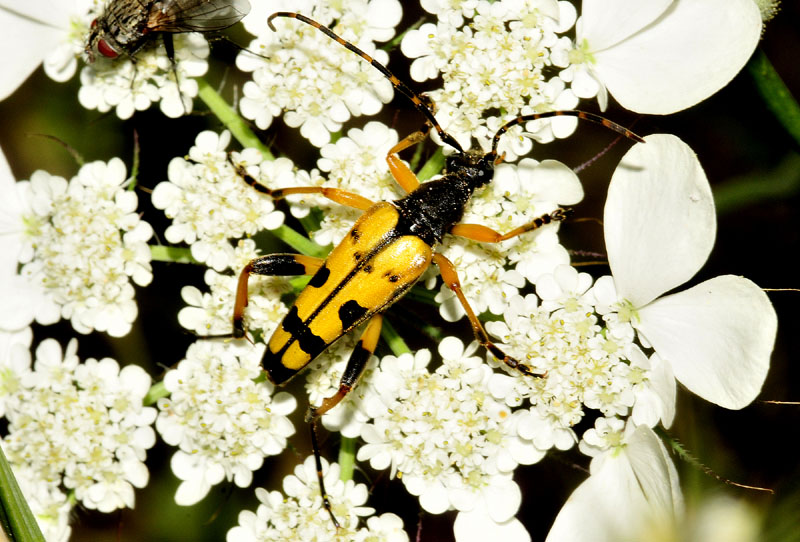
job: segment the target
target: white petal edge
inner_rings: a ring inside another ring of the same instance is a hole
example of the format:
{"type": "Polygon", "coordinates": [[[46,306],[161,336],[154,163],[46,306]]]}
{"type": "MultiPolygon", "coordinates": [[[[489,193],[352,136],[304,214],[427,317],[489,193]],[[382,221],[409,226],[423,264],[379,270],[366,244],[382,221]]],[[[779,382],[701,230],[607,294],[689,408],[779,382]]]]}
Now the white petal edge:
{"type": "Polygon", "coordinates": [[[538,199],[555,202],[562,205],[571,205],[576,204],[584,198],[584,192],[578,176],[566,165],[555,160],[543,160],[531,173],[529,179],[532,191],[536,194],[538,199]]]}
{"type": "Polygon", "coordinates": [[[645,532],[652,522],[670,521],[676,515],[682,512],[683,502],[676,470],[663,446],[651,429],[641,425],[628,437],[625,449],[617,455],[612,451],[594,459],[592,463],[592,474],[570,496],[556,518],[545,542],[616,542],[622,540],[646,540],[645,532]]]}
{"type": "Polygon", "coordinates": [[[659,355],[670,364],[676,379],[694,393],[709,401],[729,409],[740,409],[752,402],[760,391],[766,376],[777,330],[777,315],[766,294],[753,282],[742,277],[726,275],[708,280],[688,290],[664,297],[639,310],[640,321],[637,326],[659,355]]]}
{"type": "Polygon", "coordinates": [[[28,6],[23,3],[7,8],[0,4],[0,27],[4,28],[0,41],[0,50],[3,54],[3,74],[0,78],[0,100],[4,100],[16,90],[42,62],[45,56],[57,47],[67,34],[67,30],[61,30],[69,27],[68,12],[56,3],[48,7],[51,15],[47,16],[47,10],[36,9],[39,4],[35,2],[28,6]]]}
{"type": "Polygon", "coordinates": [[[712,248],[716,232],[716,219],[712,193],[707,179],[693,151],[677,137],[665,134],[655,134],[645,137],[646,143],[637,143],[625,155],[613,174],[604,211],[604,234],[609,261],[618,294],[636,307],[642,306],[663,293],[689,280],[705,262],[712,248]]]}
{"type": "Polygon", "coordinates": [[[495,523],[483,507],[475,507],[471,512],[459,512],[455,520],[453,528],[456,542],[483,542],[495,540],[503,540],[503,542],[530,542],[530,536],[520,521],[514,518],[502,523],[495,523]]]}
{"type": "Polygon", "coordinates": [[[676,0],[664,14],[644,29],[612,47],[592,54],[595,60],[593,68],[615,99],[625,108],[644,114],[669,114],[691,107],[712,95],[729,83],[744,66],[754,51],[760,37],[762,25],[759,9],[752,0],[676,0]]]}
{"type": "Polygon", "coordinates": [[[582,0],[580,31],[578,35],[578,44],[586,40],[593,52],[601,51],[629,37],[657,19],[672,4],[674,0],[649,0],[645,2],[638,0],[582,0]]]}

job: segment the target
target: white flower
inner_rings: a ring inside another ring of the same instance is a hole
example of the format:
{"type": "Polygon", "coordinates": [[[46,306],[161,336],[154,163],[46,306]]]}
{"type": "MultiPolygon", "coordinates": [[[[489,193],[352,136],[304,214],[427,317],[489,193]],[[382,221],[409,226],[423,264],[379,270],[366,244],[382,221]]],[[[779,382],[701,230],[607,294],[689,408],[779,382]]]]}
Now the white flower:
{"type": "Polygon", "coordinates": [[[226,538],[229,542],[281,542],[291,540],[301,540],[311,542],[335,541],[340,542],[368,542],[374,540],[390,542],[406,542],[408,538],[400,518],[390,513],[374,517],[374,509],[364,506],[368,493],[366,485],[339,480],[339,465],[322,460],[324,484],[334,514],[341,527],[337,530],[322,503],[314,459],[312,455],[295,468],[294,474],[286,477],[283,482],[284,495],[279,491],[268,492],[260,487],[255,491],[260,503],[256,512],[242,511],[239,516],[239,525],[229,531],[226,538]],[[367,525],[363,526],[364,519],[367,525]]]}
{"type": "Polygon", "coordinates": [[[41,473],[27,466],[14,465],[14,475],[44,537],[47,542],[67,542],[71,534],[69,523],[72,506],[69,498],[59,487],[59,480],[46,480],[41,477],[41,473]]]}
{"type": "Polygon", "coordinates": [[[273,32],[267,25],[267,14],[276,11],[298,11],[326,26],[333,25],[333,30],[344,38],[351,41],[383,65],[389,60],[385,51],[376,50],[374,41],[387,41],[393,37],[394,29],[402,15],[401,4],[395,0],[361,0],[349,2],[346,10],[328,4],[307,0],[300,3],[283,0],[261,7],[256,5],[244,21],[245,28],[258,37],[247,48],[269,59],[267,60],[244,51],[237,57],[237,65],[241,70],[253,73],[253,79],[244,85],[240,112],[262,129],[267,128],[276,116],[285,110],[284,120],[289,126],[294,127],[315,146],[321,147],[330,141],[330,133],[340,130],[344,122],[355,116],[376,114],[393,96],[391,83],[370,64],[336,43],[316,29],[295,20],[281,19],[272,20],[277,31],[273,32]]]}
{"type": "MultiPolygon", "coordinates": [[[[475,137],[485,146],[501,123],[495,112],[502,111],[506,120],[523,112],[525,107],[540,111],[559,109],[556,103],[560,97],[545,74],[552,51],[564,48],[557,35],[570,29],[575,21],[575,11],[569,3],[552,1],[526,2],[504,0],[496,2],[468,2],[458,12],[445,2],[430,2],[425,8],[439,16],[437,25],[429,23],[406,33],[401,44],[401,51],[412,60],[411,75],[414,80],[421,81],[441,76],[444,81],[443,88],[429,93],[438,108],[437,118],[445,129],[465,147],[469,147],[471,138],[475,137]],[[469,23],[464,23],[464,16],[473,18],[469,23]]],[[[512,146],[514,135],[501,140],[500,153],[505,152],[510,160],[530,150],[529,141],[521,148],[512,146]]],[[[510,133],[519,135],[523,129],[515,127],[510,133]]],[[[557,135],[564,138],[574,127],[557,135]]]]}
{"type": "Polygon", "coordinates": [[[708,182],[694,154],[683,142],[673,136],[654,135],[646,137],[647,143],[635,145],[625,156],[612,177],[604,214],[605,239],[616,292],[617,305],[614,311],[628,319],[644,339],[669,366],[676,379],[697,395],[726,408],[743,408],[756,397],[765,379],[776,334],[777,316],[765,293],[748,279],[734,276],[715,277],[681,292],[659,297],[690,279],[704,263],[713,245],[716,229],[713,200],[708,182]]]}
{"type": "Polygon", "coordinates": [[[287,437],[294,433],[294,428],[286,416],[296,408],[296,400],[284,391],[273,396],[273,385],[265,381],[255,382],[261,373],[260,361],[264,345],[254,346],[244,341],[225,343],[201,340],[190,346],[184,359],[164,377],[164,385],[171,394],[170,398],[158,400],[159,415],[155,427],[166,443],[180,448],[171,459],[172,471],[182,481],[175,496],[177,504],[190,505],[200,501],[214,485],[225,479],[232,480],[238,487],[247,487],[252,481],[252,472],[261,467],[264,457],[281,453],[286,446],[287,437]]]}
{"type": "Polygon", "coordinates": [[[0,0],[0,27],[5,29],[0,39],[0,49],[3,53],[3,76],[0,80],[0,100],[4,99],[17,89],[40,64],[44,63],[44,71],[53,80],[63,82],[71,79],[77,69],[77,58],[83,50],[83,42],[91,20],[89,13],[93,0],[68,0],[56,2],[37,0],[21,3],[14,0],[0,0]]]}
{"type": "Polygon", "coordinates": [[[656,0],[645,2],[634,0],[585,0],[577,27],[576,49],[568,54],[574,67],[562,75],[579,97],[591,97],[599,92],[601,108],[605,109],[605,87],[623,107],[640,113],[668,114],[693,106],[721,89],[741,70],[755,49],[761,33],[762,23],[758,7],[753,0],[656,0]]]}
{"type": "Polygon", "coordinates": [[[30,348],[32,340],[32,329],[28,327],[20,331],[12,332],[0,330],[0,417],[4,417],[8,402],[9,408],[18,408],[17,402],[20,397],[19,393],[26,378],[31,369],[31,363],[30,348]]]}
{"type": "Polygon", "coordinates": [[[16,281],[28,283],[9,295],[12,302],[21,306],[27,301],[28,308],[8,317],[11,321],[5,325],[16,330],[28,324],[33,317],[41,324],[53,323],[60,317],[70,319],[74,329],[81,333],[87,333],[94,329],[107,332],[114,337],[127,334],[138,312],[131,280],[138,285],[147,285],[152,279],[148,241],[153,234],[150,225],[141,220],[137,212],[137,195],[124,187],[127,183],[125,167],[121,160],[114,158],[107,163],[99,161],[84,165],[70,182],[42,171],[35,172],[30,180],[3,186],[13,196],[22,201],[21,210],[16,213],[17,226],[10,225],[8,233],[20,237],[18,255],[23,265],[16,281]]]}
{"type": "Polygon", "coordinates": [[[6,402],[9,427],[3,446],[11,464],[35,473],[37,479],[65,485],[85,507],[105,512],[134,506],[134,487],[142,488],[147,484],[149,475],[145,465],[146,451],[155,444],[155,434],[151,426],[155,419],[156,409],[142,406],[142,401],[150,388],[150,377],[138,366],[130,365],[120,370],[118,363],[110,358],[100,360],[90,359],[81,364],[75,354],[77,343],[73,338],[63,355],[60,344],[48,338],[37,347],[34,367],[20,375],[15,400],[6,402]]]}
{"type": "Polygon", "coordinates": [[[676,470],[664,446],[654,433],[648,427],[629,425],[624,439],[619,445],[592,459],[591,474],[571,495],[559,513],[547,537],[548,542],[572,542],[578,540],[589,542],[648,540],[665,525],[671,525],[683,515],[683,501],[676,470]]]}
{"type": "Polygon", "coordinates": [[[182,157],[173,158],[168,167],[169,181],[158,183],[152,194],[154,207],[164,210],[173,223],[165,231],[166,239],[172,243],[186,242],[191,245],[192,257],[218,271],[230,268],[235,257],[230,239],[251,236],[264,229],[275,229],[283,223],[284,215],[275,209],[272,199],[256,191],[236,172],[233,163],[246,167],[249,174],[267,186],[274,188],[275,179],[281,179],[292,172],[293,165],[289,159],[265,160],[257,149],[248,148],[229,157],[226,149],[230,142],[230,134],[227,130],[220,134],[205,130],[198,135],[187,159],[182,157]]]}
{"type": "Polygon", "coordinates": [[[465,521],[504,524],[512,520],[522,497],[511,476],[517,465],[534,463],[544,456],[530,441],[517,436],[517,419],[506,406],[490,397],[486,385],[493,371],[479,358],[472,355],[478,346],[475,342],[465,349],[461,341],[448,336],[439,345],[444,364],[432,374],[425,368],[430,357],[426,351],[394,357],[386,356],[371,379],[371,393],[363,401],[374,420],[363,427],[361,434],[366,443],[357,453],[358,460],[369,460],[374,469],[390,468],[392,476],[400,477],[409,492],[419,497],[422,508],[431,513],[439,514],[452,508],[470,515],[465,521]],[[476,514],[475,510],[485,510],[486,514],[476,514]]]}
{"type": "Polygon", "coordinates": [[[512,297],[505,310],[503,321],[486,323],[487,331],[502,341],[506,352],[532,367],[536,372],[547,372],[544,378],[521,377],[519,373],[501,364],[502,369],[511,374],[494,374],[488,386],[494,396],[515,407],[526,399],[532,404],[529,410],[519,412],[518,434],[523,438],[530,439],[539,450],[571,448],[577,440],[572,428],[582,419],[587,408],[599,410],[606,416],[626,416],[635,400],[635,386],[648,381],[648,373],[637,372],[637,378],[630,377],[633,371],[628,361],[639,349],[634,343],[634,333],[631,327],[602,325],[602,320],[597,316],[593,298],[588,290],[591,278],[566,266],[555,268],[553,275],[543,275],[539,280],[544,301],[540,307],[534,295],[512,297]]]}

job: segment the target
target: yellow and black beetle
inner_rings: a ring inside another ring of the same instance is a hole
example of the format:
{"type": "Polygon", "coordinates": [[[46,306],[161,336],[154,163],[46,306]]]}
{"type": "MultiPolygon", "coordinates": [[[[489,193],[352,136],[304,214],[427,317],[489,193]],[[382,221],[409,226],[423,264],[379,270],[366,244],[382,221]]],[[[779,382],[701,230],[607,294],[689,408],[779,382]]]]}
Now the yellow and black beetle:
{"type": "Polygon", "coordinates": [[[625,128],[596,115],[579,111],[558,111],[520,116],[502,126],[495,134],[490,152],[475,150],[465,151],[436,121],[431,106],[370,56],[317,22],[297,13],[280,12],[270,15],[269,25],[275,17],[293,18],[315,27],[377,68],[426,118],[426,127],[406,137],[390,150],[387,159],[391,174],[408,195],[393,202],[373,202],[357,194],[333,188],[317,187],[297,187],[273,190],[259,184],[239,167],[239,174],[255,189],[276,199],[295,194],[319,194],[335,202],[365,211],[346,236],[325,259],[293,254],[272,254],[251,260],[242,271],[239,279],[233,322],[235,338],[244,336],[244,310],[247,304],[247,283],[250,275],[313,275],[269,341],[261,364],[275,385],[284,384],[342,336],[365,322],[369,322],[351,356],[341,379],[338,392],[316,408],[310,407],[308,416],[323,498],[334,523],[338,525],[325,496],[314,426],[317,419],[340,402],[356,383],[376,346],[382,325],[382,313],[409,290],[432,262],[438,266],[445,284],[456,294],[468,317],[476,339],[498,359],[525,375],[540,376],[528,366],[505,354],[491,341],[463,293],[453,263],[434,249],[447,233],[482,242],[496,243],[563,219],[570,213],[569,209],[559,208],[503,235],[483,225],[459,223],[474,192],[492,180],[495,165],[502,160],[497,151],[500,138],[509,128],[524,122],[556,116],[572,116],[599,123],[631,139],[644,141],[625,128]],[[431,128],[435,129],[443,142],[457,150],[447,157],[444,176],[422,184],[397,153],[425,139],[431,128]]]}

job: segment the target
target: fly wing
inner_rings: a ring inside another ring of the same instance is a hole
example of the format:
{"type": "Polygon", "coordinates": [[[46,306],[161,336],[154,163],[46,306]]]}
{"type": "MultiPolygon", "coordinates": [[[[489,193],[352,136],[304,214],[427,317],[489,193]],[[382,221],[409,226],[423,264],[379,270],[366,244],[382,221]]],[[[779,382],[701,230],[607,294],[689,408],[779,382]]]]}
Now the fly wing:
{"type": "Polygon", "coordinates": [[[250,7],[248,0],[161,0],[152,4],[146,27],[149,32],[165,32],[176,33],[197,31],[202,32],[221,30],[236,23],[249,13],[250,7]]]}

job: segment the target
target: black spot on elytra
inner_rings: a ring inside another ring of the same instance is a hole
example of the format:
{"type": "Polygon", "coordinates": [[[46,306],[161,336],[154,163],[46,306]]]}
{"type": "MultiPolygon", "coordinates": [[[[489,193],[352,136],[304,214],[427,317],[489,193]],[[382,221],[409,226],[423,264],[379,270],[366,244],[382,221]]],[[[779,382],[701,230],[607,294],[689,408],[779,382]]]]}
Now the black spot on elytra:
{"type": "Polygon", "coordinates": [[[312,278],[307,285],[317,288],[322,287],[327,281],[330,275],[330,269],[325,265],[323,265],[312,278]]]}
{"type": "Polygon", "coordinates": [[[342,329],[349,329],[362,319],[365,314],[367,313],[368,309],[360,305],[354,300],[349,300],[340,307],[339,312],[339,317],[342,323],[342,329]]]}
{"type": "Polygon", "coordinates": [[[283,330],[289,333],[303,351],[310,355],[312,359],[325,349],[326,345],[323,339],[313,333],[307,325],[298,317],[298,308],[294,305],[284,319],[282,325],[283,330]]]}
{"type": "Polygon", "coordinates": [[[356,228],[354,228],[350,231],[350,235],[353,240],[354,244],[358,242],[361,236],[361,235],[360,231],[356,228]]]}
{"type": "Polygon", "coordinates": [[[373,266],[371,265],[365,265],[363,269],[364,272],[367,273],[371,273],[373,270],[373,266]]]}
{"type": "Polygon", "coordinates": [[[355,261],[359,261],[363,256],[364,255],[360,252],[354,252],[353,255],[355,261]]]}
{"type": "Polygon", "coordinates": [[[393,283],[398,282],[400,278],[399,275],[394,274],[390,271],[384,273],[384,277],[388,278],[389,282],[393,283]]]}
{"type": "Polygon", "coordinates": [[[262,365],[267,372],[271,381],[276,385],[280,385],[291,379],[297,372],[296,370],[287,368],[282,361],[283,349],[277,353],[273,353],[269,348],[267,348],[262,359],[262,365]]]}

